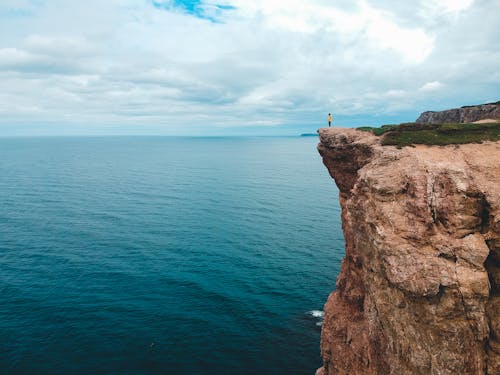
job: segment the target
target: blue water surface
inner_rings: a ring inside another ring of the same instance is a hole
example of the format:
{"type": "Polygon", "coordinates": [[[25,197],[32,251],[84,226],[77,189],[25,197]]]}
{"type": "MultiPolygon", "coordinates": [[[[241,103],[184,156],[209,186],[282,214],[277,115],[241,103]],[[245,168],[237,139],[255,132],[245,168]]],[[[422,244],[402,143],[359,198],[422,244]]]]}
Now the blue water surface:
{"type": "Polygon", "coordinates": [[[86,137],[42,137],[34,138],[0,138],[0,374],[312,374],[321,363],[319,354],[320,332],[319,322],[309,311],[320,310],[334,286],[344,248],[337,191],[316,150],[317,137],[258,138],[86,137]]]}

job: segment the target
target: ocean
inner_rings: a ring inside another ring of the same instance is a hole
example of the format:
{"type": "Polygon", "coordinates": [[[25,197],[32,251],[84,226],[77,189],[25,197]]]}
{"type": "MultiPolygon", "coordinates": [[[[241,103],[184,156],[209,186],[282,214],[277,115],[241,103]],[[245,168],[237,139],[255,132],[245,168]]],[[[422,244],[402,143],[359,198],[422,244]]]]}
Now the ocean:
{"type": "Polygon", "coordinates": [[[148,137],[24,137],[0,139],[0,374],[312,374],[321,364],[319,351],[322,307],[334,286],[344,249],[337,189],[316,151],[317,137],[222,137],[218,138],[148,137]]]}

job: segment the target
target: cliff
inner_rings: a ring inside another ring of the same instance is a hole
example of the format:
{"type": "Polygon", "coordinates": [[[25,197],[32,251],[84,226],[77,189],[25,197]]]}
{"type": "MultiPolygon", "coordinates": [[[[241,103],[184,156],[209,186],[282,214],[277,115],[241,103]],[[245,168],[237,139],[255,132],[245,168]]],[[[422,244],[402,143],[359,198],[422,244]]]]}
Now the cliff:
{"type": "Polygon", "coordinates": [[[324,364],[316,374],[340,374],[351,375],[374,374],[500,374],[500,142],[446,146],[423,146],[407,147],[381,146],[379,137],[355,129],[321,129],[318,149],[329,172],[339,187],[346,250],[335,290],[324,306],[325,318],[322,330],[321,349],[324,364]]]}
{"type": "Polygon", "coordinates": [[[466,106],[459,108],[440,111],[428,111],[421,114],[416,121],[418,123],[432,123],[436,124],[447,123],[470,123],[483,120],[494,119],[500,119],[500,102],[492,103],[472,106],[466,106]]]}

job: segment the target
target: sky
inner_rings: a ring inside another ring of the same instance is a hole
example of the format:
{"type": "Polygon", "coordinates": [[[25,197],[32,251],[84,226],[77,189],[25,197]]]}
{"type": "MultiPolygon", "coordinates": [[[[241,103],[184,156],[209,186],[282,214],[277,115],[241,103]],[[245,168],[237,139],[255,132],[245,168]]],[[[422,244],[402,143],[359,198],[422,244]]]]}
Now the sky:
{"type": "Polygon", "coordinates": [[[417,0],[410,2],[391,0],[156,0],[0,0],[0,136],[70,134],[149,134],[180,135],[294,134],[298,132],[313,132],[326,124],[327,113],[333,113],[334,125],[348,127],[414,121],[423,110],[438,110],[500,100],[500,0],[417,0]]]}

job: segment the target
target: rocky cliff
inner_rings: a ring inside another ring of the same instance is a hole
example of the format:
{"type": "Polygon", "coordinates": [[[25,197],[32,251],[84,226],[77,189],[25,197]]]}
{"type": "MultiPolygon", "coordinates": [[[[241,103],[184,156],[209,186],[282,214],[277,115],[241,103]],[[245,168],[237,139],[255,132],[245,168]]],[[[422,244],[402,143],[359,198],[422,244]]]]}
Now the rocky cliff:
{"type": "Polygon", "coordinates": [[[402,374],[500,374],[500,142],[446,146],[422,146],[398,148],[391,146],[381,146],[378,138],[370,133],[349,129],[328,128],[319,130],[320,142],[318,148],[324,163],[339,188],[346,249],[335,291],[330,295],[324,307],[325,319],[322,330],[321,349],[324,365],[316,373],[325,375],[402,374]]]}
{"type": "Polygon", "coordinates": [[[418,123],[432,123],[436,124],[447,123],[470,123],[483,120],[494,119],[500,119],[500,102],[486,104],[473,106],[466,106],[459,108],[435,112],[436,111],[428,111],[421,114],[416,121],[418,123]]]}

